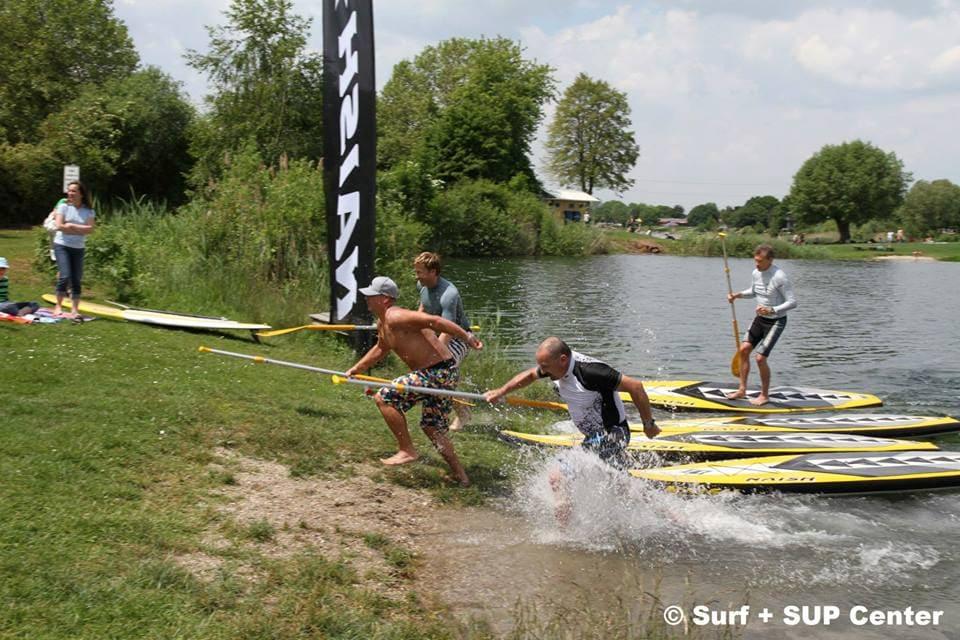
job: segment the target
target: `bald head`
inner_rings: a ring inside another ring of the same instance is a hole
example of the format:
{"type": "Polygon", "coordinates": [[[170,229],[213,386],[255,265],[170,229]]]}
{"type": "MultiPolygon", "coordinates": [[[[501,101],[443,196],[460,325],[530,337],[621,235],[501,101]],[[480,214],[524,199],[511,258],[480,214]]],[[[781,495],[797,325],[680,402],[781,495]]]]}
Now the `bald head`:
{"type": "Polygon", "coordinates": [[[542,352],[552,358],[556,358],[562,355],[571,356],[571,349],[564,341],[557,337],[552,336],[545,339],[538,347],[538,352],[542,352]]]}
{"type": "Polygon", "coordinates": [[[536,355],[536,360],[542,375],[547,374],[551,378],[555,380],[565,376],[572,354],[570,347],[562,340],[556,337],[549,337],[542,342],[539,346],[536,355]]]}

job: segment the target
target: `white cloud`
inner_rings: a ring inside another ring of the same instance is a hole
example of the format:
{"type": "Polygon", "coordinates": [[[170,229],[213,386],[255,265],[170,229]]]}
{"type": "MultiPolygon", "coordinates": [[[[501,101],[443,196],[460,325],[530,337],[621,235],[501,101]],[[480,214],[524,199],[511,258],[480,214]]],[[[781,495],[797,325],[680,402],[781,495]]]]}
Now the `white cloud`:
{"type": "MultiPolygon", "coordinates": [[[[960,138],[952,134],[960,100],[960,4],[955,0],[846,0],[652,0],[643,3],[588,0],[426,0],[414,3],[398,0],[375,0],[377,83],[382,88],[396,62],[416,56],[424,47],[451,37],[505,36],[521,41],[528,57],[553,66],[562,91],[580,71],[604,80],[628,95],[641,157],[633,174],[638,184],[625,199],[692,206],[705,201],[736,205],[757,194],[785,195],[798,166],[822,146],[860,137],[901,157],[917,178],[948,178],[960,183],[955,157],[960,156],[960,138]]],[[[204,26],[221,24],[230,0],[117,0],[115,13],[126,22],[143,59],[184,82],[195,101],[206,92],[205,80],[184,64],[184,49],[206,50],[209,41],[204,26]]],[[[320,4],[313,0],[294,0],[294,12],[314,19],[309,47],[321,51],[320,4]]],[[[535,145],[537,166],[542,165],[542,146],[535,145]]]]}
{"type": "MultiPolygon", "coordinates": [[[[750,28],[742,50],[746,58],[788,69],[795,64],[813,80],[824,80],[855,89],[910,90],[941,87],[947,84],[957,84],[957,78],[937,72],[940,68],[948,68],[951,63],[949,48],[957,45],[960,28],[960,12],[953,10],[935,17],[909,17],[894,12],[863,9],[819,9],[803,13],[790,21],[759,22],[750,28]],[[938,66],[938,56],[946,56],[938,66]]],[[[796,79],[803,82],[804,75],[796,79]]]]}
{"type": "Polygon", "coordinates": [[[953,74],[954,78],[960,71],[960,46],[955,46],[941,52],[930,64],[930,70],[933,74],[942,75],[953,74]]]}

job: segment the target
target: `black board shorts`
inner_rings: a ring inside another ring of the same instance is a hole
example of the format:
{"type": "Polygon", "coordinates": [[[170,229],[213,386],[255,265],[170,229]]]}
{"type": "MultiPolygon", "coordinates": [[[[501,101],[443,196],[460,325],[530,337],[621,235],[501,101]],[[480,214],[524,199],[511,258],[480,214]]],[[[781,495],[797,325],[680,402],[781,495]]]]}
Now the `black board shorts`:
{"type": "Polygon", "coordinates": [[[745,341],[749,342],[755,349],[756,353],[767,356],[771,353],[779,338],[785,329],[787,321],[787,316],[776,318],[766,318],[758,315],[756,316],[745,337],[745,341]]]}
{"type": "Polygon", "coordinates": [[[626,452],[626,448],[630,441],[631,432],[625,420],[622,424],[607,427],[601,432],[585,438],[582,444],[584,449],[594,452],[605,462],[619,469],[629,468],[628,459],[626,452]]]}

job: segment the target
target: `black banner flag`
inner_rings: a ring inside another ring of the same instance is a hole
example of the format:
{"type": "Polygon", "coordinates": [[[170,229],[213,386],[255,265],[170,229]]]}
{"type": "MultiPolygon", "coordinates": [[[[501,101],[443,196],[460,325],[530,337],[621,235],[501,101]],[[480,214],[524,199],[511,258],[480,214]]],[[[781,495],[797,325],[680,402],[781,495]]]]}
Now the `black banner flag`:
{"type": "Polygon", "coordinates": [[[324,168],[331,290],[330,322],[364,320],[370,316],[358,289],[368,285],[374,276],[375,240],[375,177],[376,159],[374,45],[372,0],[323,0],[324,96],[324,168]]]}

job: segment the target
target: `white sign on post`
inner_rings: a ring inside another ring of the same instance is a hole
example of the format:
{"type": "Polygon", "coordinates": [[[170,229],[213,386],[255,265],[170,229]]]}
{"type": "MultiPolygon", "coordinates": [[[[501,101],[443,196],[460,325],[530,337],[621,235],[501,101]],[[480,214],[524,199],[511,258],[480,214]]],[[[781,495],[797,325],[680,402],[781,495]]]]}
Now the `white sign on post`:
{"type": "Polygon", "coordinates": [[[80,177],[80,168],[76,165],[64,165],[63,170],[63,192],[65,193],[70,182],[79,181],[80,177]]]}

